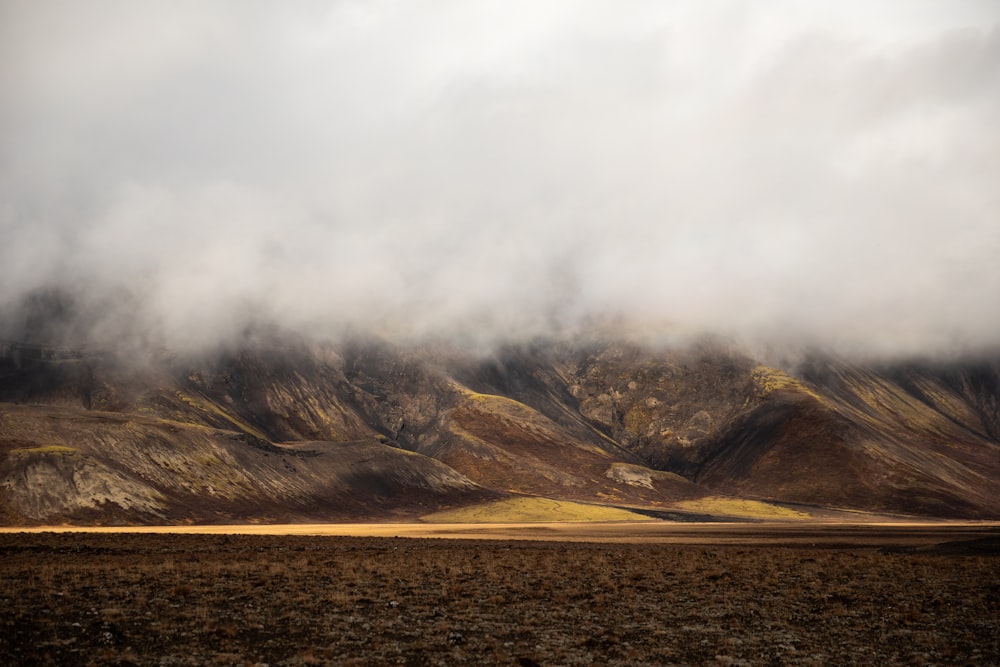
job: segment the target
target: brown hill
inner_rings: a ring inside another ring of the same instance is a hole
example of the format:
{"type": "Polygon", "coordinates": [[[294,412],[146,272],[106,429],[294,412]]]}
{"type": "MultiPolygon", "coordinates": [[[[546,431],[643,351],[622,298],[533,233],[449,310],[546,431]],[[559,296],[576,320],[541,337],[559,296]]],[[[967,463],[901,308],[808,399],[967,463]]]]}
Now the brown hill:
{"type": "MultiPolygon", "coordinates": [[[[903,364],[874,368],[818,356],[792,373],[764,366],[742,352],[715,343],[660,351],[621,343],[549,341],[500,348],[487,355],[468,355],[447,346],[401,347],[370,339],[320,345],[274,336],[268,341],[200,358],[160,357],[130,364],[105,353],[32,345],[7,345],[0,349],[0,500],[6,522],[125,522],[337,520],[419,516],[436,510],[519,494],[632,507],[682,516],[686,501],[725,496],[835,508],[941,517],[1000,518],[1000,365],[995,363],[903,364]]],[[[737,507],[734,503],[699,502],[697,507],[737,507]]]]}

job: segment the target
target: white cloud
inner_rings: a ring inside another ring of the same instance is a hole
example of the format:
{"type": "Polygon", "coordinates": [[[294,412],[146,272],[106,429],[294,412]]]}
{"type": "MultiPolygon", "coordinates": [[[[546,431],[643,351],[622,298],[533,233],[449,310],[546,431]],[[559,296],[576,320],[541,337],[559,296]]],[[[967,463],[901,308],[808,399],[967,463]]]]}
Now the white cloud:
{"type": "Polygon", "coordinates": [[[62,284],[107,310],[109,293],[134,295],[98,328],[106,341],[117,331],[147,329],[174,346],[201,346],[237,333],[248,321],[270,320],[320,333],[351,325],[402,334],[472,333],[484,337],[537,333],[611,316],[638,325],[717,331],[761,339],[791,336],[804,342],[908,353],[996,345],[1000,283],[994,260],[1000,253],[1000,134],[1000,9],[991,3],[521,2],[74,3],[6,2],[0,13],[0,308],[36,288],[62,284]]]}

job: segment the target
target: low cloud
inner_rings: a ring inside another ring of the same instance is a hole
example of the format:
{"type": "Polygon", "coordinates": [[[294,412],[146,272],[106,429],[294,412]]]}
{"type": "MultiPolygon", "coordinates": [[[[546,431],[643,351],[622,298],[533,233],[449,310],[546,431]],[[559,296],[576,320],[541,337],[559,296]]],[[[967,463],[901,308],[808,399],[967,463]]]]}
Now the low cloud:
{"type": "Polygon", "coordinates": [[[61,332],[106,344],[145,342],[190,349],[222,343],[254,324],[274,324],[322,337],[355,328],[401,337],[458,336],[477,341],[569,331],[602,322],[674,336],[712,332],[759,342],[783,341],[886,354],[955,353],[995,346],[1000,328],[1000,132],[1000,9],[986,2],[851,4],[803,9],[801,3],[516,2],[158,3],[6,2],[0,10],[0,306],[6,337],[25,334],[24,299],[56,288],[73,299],[74,325],[61,332]]]}

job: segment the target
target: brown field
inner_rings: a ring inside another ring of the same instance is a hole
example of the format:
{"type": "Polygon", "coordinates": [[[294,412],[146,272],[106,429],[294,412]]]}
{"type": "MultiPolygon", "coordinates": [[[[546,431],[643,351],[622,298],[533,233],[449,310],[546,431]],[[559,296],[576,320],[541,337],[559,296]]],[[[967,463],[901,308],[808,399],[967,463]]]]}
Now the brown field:
{"type": "Polygon", "coordinates": [[[515,526],[398,525],[284,527],[286,535],[262,534],[282,527],[226,527],[193,527],[186,533],[122,532],[2,532],[0,540],[0,664],[128,664],[171,665],[232,664],[398,664],[629,665],[652,664],[830,664],[974,665],[1000,663],[1000,533],[995,525],[824,526],[795,524],[526,524],[515,526]],[[353,531],[385,537],[314,534],[353,531]],[[408,539],[414,533],[438,539],[408,539]]]}

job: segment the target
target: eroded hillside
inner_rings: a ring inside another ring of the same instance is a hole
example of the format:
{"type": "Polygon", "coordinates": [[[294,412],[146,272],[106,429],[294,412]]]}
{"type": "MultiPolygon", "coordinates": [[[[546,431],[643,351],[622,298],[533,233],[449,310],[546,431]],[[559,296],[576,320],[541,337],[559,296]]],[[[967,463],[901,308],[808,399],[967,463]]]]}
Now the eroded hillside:
{"type": "Polygon", "coordinates": [[[726,515],[736,498],[760,501],[761,516],[772,514],[765,503],[795,503],[809,516],[827,508],[940,517],[993,518],[1000,516],[999,364],[901,365],[873,368],[818,356],[796,369],[769,368],[741,351],[718,344],[655,350],[625,343],[542,341],[472,355],[444,346],[405,348],[370,339],[323,345],[277,337],[198,359],[164,355],[127,363],[106,352],[12,344],[0,350],[0,503],[5,522],[131,522],[340,520],[409,517],[511,497],[539,497],[632,508],[668,516],[726,515]]]}

